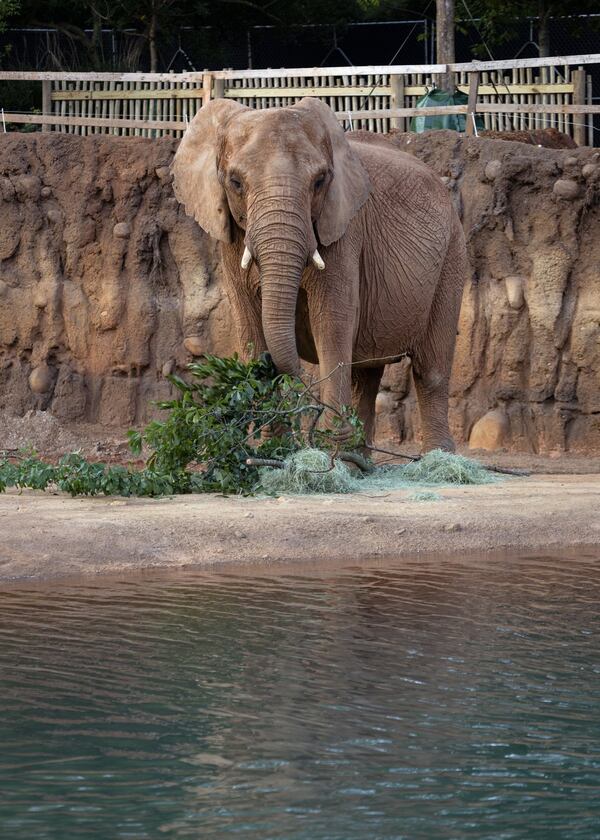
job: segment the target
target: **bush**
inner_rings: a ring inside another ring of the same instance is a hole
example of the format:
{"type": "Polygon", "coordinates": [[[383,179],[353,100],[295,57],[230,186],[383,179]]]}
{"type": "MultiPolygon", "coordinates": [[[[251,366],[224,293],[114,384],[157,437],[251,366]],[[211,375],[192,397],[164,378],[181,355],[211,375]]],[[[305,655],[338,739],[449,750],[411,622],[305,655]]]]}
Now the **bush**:
{"type": "MultiPolygon", "coordinates": [[[[130,431],[128,437],[132,452],[139,456],[145,448],[151,451],[142,470],[89,462],[78,453],[67,454],[55,465],[44,462],[33,453],[25,456],[15,464],[6,459],[0,461],[0,492],[8,486],[45,490],[50,484],[73,495],[155,496],[176,493],[208,492],[250,493],[259,481],[258,468],[247,464],[249,458],[275,458],[284,460],[292,453],[316,444],[326,449],[335,447],[331,432],[315,432],[314,427],[324,407],[314,402],[306,386],[297,378],[278,374],[269,356],[243,363],[236,355],[229,358],[207,356],[205,362],[189,365],[190,382],[174,375],[167,377],[179,393],[175,399],[159,403],[159,407],[169,413],[165,420],[152,422],[142,431],[130,431]]],[[[355,415],[350,412],[343,418],[355,428],[354,439],[345,446],[359,446],[362,439],[362,427],[355,415]]]]}

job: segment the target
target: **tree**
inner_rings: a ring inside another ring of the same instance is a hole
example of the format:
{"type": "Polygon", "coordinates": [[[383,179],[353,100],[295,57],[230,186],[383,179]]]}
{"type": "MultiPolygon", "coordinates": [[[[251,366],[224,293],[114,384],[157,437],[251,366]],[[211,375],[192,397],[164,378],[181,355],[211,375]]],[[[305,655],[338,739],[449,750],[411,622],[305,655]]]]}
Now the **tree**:
{"type": "MultiPolygon", "coordinates": [[[[536,27],[536,38],[540,57],[546,57],[553,53],[550,34],[550,21],[552,17],[564,17],[581,15],[598,11],[598,0],[470,0],[469,10],[478,21],[478,28],[486,43],[492,46],[509,41],[516,33],[515,23],[533,17],[536,27]]],[[[478,51],[482,54],[485,45],[478,45],[478,51]]]]}
{"type": "MultiPolygon", "coordinates": [[[[436,35],[437,63],[442,64],[455,63],[455,0],[436,0],[436,35]]],[[[440,80],[440,86],[443,90],[451,92],[454,90],[453,77],[453,73],[444,73],[440,80]]]]}
{"type": "Polygon", "coordinates": [[[19,4],[18,0],[0,0],[0,32],[5,30],[8,19],[16,14],[19,10],[19,4]]]}

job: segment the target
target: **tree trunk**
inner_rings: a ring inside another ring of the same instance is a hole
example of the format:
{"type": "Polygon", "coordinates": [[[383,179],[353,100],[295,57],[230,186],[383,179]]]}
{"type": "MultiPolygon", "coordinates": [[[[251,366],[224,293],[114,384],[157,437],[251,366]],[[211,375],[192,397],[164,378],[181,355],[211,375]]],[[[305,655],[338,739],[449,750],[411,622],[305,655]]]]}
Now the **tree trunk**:
{"type": "MultiPolygon", "coordinates": [[[[437,64],[455,63],[455,0],[436,0],[436,30],[437,64]]],[[[440,77],[439,86],[447,92],[454,92],[454,75],[449,72],[440,77]]]]}
{"type": "Polygon", "coordinates": [[[550,7],[546,0],[539,0],[538,7],[539,20],[538,29],[538,44],[540,57],[547,57],[551,55],[550,48],[550,7]]]}
{"type": "Polygon", "coordinates": [[[156,40],[157,32],[157,17],[154,5],[152,8],[149,26],[148,36],[150,60],[150,72],[158,72],[158,65],[157,44],[156,40]]]}
{"type": "Polygon", "coordinates": [[[91,42],[91,49],[93,65],[95,69],[99,69],[103,66],[102,43],[102,20],[96,9],[92,5],[91,10],[92,12],[93,26],[91,42]]]}

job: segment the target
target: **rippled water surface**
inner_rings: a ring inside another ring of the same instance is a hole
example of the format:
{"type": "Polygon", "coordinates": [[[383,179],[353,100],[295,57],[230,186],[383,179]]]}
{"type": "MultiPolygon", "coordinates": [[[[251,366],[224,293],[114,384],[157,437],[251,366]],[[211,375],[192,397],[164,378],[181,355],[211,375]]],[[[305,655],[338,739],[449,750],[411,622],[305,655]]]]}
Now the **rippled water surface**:
{"type": "Polygon", "coordinates": [[[182,573],[10,587],[0,594],[0,836],[8,838],[214,838],[226,837],[337,840],[396,838],[600,838],[600,557],[584,553],[573,556],[402,561],[396,565],[214,574],[182,573]]]}

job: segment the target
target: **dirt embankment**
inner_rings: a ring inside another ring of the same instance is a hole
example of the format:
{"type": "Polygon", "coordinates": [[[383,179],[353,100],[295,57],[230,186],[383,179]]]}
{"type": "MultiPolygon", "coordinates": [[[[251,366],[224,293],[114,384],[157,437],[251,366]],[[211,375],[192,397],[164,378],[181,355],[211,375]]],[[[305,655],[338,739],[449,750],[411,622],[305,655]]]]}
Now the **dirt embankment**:
{"type": "MultiPolygon", "coordinates": [[[[98,424],[117,433],[129,424],[145,422],[154,410],[150,403],[169,394],[162,374],[182,367],[200,352],[230,353],[234,348],[227,304],[220,289],[216,249],[178,205],[172,193],[168,169],[176,141],[7,134],[0,137],[0,410],[20,416],[31,410],[49,411],[64,425],[76,423],[98,424]]],[[[452,382],[451,423],[457,441],[527,452],[600,452],[600,163],[594,149],[552,150],[497,140],[466,139],[447,131],[418,136],[397,135],[388,141],[424,159],[443,177],[462,215],[474,271],[466,282],[452,382]]],[[[413,442],[419,430],[408,362],[389,367],[378,402],[379,438],[413,442]]]]}

